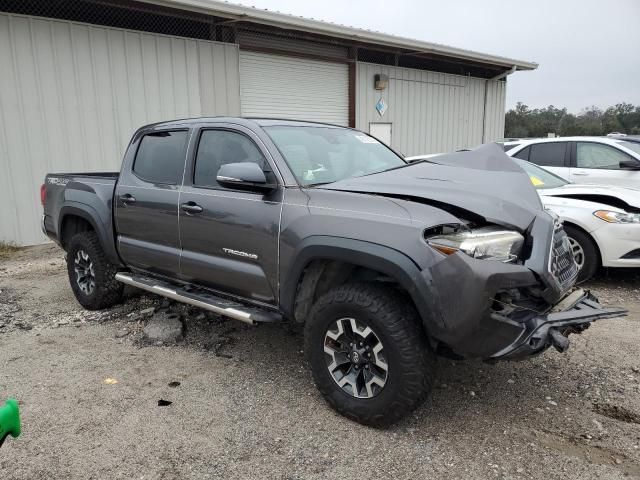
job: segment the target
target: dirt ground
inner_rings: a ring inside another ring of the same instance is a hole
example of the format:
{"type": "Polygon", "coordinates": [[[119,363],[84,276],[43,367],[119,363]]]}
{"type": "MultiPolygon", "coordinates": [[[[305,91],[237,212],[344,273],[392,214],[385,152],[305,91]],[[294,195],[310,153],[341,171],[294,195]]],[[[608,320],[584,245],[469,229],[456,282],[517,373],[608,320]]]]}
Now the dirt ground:
{"type": "Polygon", "coordinates": [[[62,251],[51,245],[24,249],[0,261],[0,402],[9,397],[20,399],[24,432],[17,441],[9,437],[0,451],[1,479],[102,478],[172,479],[177,478],[273,479],[332,478],[576,478],[640,478],[640,273],[636,271],[611,271],[587,286],[606,304],[623,305],[631,312],[627,318],[598,322],[580,336],[572,336],[571,348],[564,356],[552,350],[529,361],[491,365],[475,362],[439,361],[439,378],[431,399],[411,417],[385,431],[367,428],[340,417],[326,405],[315,388],[302,356],[302,337],[281,325],[250,327],[132,291],[124,304],[105,312],[86,312],[76,303],[68,285],[62,251]],[[186,338],[177,345],[145,344],[141,331],[152,312],[142,312],[151,307],[176,311],[185,317],[186,338]],[[159,407],[159,399],[173,403],[159,407]]]}

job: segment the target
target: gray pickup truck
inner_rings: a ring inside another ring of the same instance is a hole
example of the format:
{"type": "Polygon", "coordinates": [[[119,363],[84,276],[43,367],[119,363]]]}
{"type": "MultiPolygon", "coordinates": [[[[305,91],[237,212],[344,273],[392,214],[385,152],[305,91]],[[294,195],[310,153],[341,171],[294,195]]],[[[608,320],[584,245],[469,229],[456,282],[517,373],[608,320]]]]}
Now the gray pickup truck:
{"type": "Polygon", "coordinates": [[[417,407],[429,394],[434,377],[436,356],[492,360],[519,359],[536,354],[552,346],[565,351],[569,333],[580,333],[594,320],[622,315],[622,309],[602,308],[591,294],[574,287],[577,269],[561,224],[544,209],[527,175],[495,144],[411,164],[376,139],[360,131],[324,124],[270,119],[204,118],[155,123],[137,130],[128,146],[120,173],[48,174],[41,191],[44,208],[42,230],[66,251],[70,283],[78,302],[88,309],[107,308],[121,300],[124,283],[251,324],[286,321],[304,324],[306,354],[317,386],[329,403],[345,416],[369,425],[389,425],[417,407]]]}

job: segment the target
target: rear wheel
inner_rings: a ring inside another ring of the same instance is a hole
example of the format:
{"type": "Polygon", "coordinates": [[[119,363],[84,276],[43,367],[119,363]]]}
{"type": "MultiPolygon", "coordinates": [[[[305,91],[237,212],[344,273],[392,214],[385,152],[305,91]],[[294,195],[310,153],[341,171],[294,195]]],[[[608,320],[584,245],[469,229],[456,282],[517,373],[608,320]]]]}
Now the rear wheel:
{"type": "Polygon", "coordinates": [[[101,246],[97,236],[94,232],[86,231],[74,235],[69,243],[67,251],[67,268],[71,287],[78,302],[85,308],[91,310],[96,310],[110,307],[121,302],[124,284],[115,280],[116,266],[109,262],[101,246]]]}
{"type": "Polygon", "coordinates": [[[565,226],[564,229],[568,237],[576,263],[577,263],[579,271],[577,281],[579,283],[583,282],[593,277],[597,271],[600,265],[600,259],[597,246],[588,234],[572,226],[565,226]]]}
{"type": "Polygon", "coordinates": [[[315,304],[305,327],[305,350],[316,384],[328,403],[340,413],[360,423],[376,426],[385,426],[393,423],[409,413],[422,403],[430,393],[435,371],[435,358],[428,343],[415,309],[408,306],[406,298],[391,289],[374,284],[344,284],[323,295],[315,304]]]}

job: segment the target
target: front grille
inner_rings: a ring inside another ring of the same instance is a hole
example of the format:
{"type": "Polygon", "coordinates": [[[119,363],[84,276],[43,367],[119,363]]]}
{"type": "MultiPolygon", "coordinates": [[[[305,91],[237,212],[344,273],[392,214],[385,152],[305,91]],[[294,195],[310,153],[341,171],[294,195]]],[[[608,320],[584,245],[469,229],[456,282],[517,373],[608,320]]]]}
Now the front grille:
{"type": "Polygon", "coordinates": [[[578,268],[574,258],[569,240],[560,223],[557,223],[554,229],[553,241],[551,251],[549,263],[549,270],[563,291],[568,290],[574,284],[578,274],[578,268]]]}

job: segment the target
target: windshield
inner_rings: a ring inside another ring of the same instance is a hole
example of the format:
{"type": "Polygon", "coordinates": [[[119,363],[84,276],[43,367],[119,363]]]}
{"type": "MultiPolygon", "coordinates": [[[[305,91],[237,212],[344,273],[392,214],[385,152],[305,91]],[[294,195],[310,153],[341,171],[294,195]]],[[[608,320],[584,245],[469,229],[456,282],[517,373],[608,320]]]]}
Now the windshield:
{"type": "Polygon", "coordinates": [[[357,131],[339,128],[316,126],[271,126],[264,128],[277,147],[301,185],[308,186],[323,184],[379,172],[407,165],[405,161],[390,149],[372,137],[357,131]]]}
{"type": "Polygon", "coordinates": [[[533,185],[537,189],[542,189],[557,188],[568,184],[568,182],[561,178],[529,162],[516,158],[512,158],[529,176],[533,185]]]}
{"type": "Polygon", "coordinates": [[[631,142],[627,141],[618,141],[617,143],[624,147],[633,151],[639,154],[640,154],[640,143],[631,142]]]}

